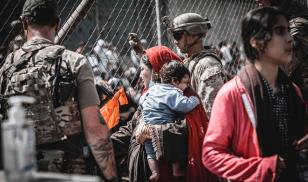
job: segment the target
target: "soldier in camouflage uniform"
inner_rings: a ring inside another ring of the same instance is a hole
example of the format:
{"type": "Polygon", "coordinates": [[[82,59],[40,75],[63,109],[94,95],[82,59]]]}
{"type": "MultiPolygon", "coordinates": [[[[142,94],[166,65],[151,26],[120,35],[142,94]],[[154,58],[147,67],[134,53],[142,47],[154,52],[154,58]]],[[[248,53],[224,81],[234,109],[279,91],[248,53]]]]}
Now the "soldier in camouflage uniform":
{"type": "Polygon", "coordinates": [[[308,99],[308,20],[304,18],[298,17],[291,19],[289,23],[290,25],[290,31],[292,36],[293,36],[295,43],[295,47],[294,56],[290,66],[289,67],[289,76],[291,80],[297,84],[300,88],[303,94],[304,99],[307,103],[308,99]]]}
{"type": "Polygon", "coordinates": [[[27,117],[34,121],[35,132],[36,136],[38,166],[39,170],[57,172],[87,174],[93,174],[95,163],[98,165],[105,178],[112,181],[117,180],[116,173],[113,149],[108,129],[101,116],[98,109],[99,100],[94,83],[93,73],[84,56],[65,49],[64,47],[53,43],[58,28],[59,22],[57,11],[57,2],[54,0],[27,0],[24,5],[21,18],[23,25],[26,41],[22,48],[9,55],[0,71],[1,91],[1,97],[6,98],[15,95],[25,95],[35,97],[36,103],[30,106],[26,106],[27,113],[27,117]],[[91,151],[96,160],[91,160],[91,151]]]}
{"type": "Polygon", "coordinates": [[[187,54],[188,58],[184,60],[184,64],[188,67],[191,74],[191,84],[192,88],[196,91],[201,98],[209,120],[212,106],[217,93],[224,83],[224,74],[223,67],[220,60],[217,56],[214,51],[209,50],[205,49],[202,43],[202,39],[206,36],[206,34],[211,27],[209,20],[200,16],[199,14],[193,13],[186,13],[178,16],[174,19],[170,28],[171,31],[175,40],[175,43],[181,51],[183,53],[187,54]]]}

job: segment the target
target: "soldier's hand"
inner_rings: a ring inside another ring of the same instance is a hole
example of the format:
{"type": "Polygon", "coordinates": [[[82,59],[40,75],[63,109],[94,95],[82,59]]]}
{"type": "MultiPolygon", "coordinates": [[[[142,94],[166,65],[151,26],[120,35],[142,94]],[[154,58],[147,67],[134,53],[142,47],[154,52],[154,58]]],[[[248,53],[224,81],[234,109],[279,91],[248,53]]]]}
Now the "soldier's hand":
{"type": "Polygon", "coordinates": [[[129,43],[137,54],[143,54],[144,50],[143,46],[142,46],[137,34],[135,33],[129,33],[129,38],[128,36],[129,43]]]}

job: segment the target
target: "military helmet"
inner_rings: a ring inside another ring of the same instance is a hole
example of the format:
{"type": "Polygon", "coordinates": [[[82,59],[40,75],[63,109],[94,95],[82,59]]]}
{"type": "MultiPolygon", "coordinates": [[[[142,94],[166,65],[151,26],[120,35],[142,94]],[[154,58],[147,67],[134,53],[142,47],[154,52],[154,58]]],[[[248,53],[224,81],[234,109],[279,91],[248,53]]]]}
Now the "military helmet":
{"type": "Polygon", "coordinates": [[[204,18],[200,15],[196,13],[186,13],[180,15],[175,18],[174,18],[172,27],[171,31],[173,32],[180,31],[187,31],[188,33],[193,35],[198,34],[203,34],[207,32],[211,27],[211,24],[208,18],[204,18]]]}

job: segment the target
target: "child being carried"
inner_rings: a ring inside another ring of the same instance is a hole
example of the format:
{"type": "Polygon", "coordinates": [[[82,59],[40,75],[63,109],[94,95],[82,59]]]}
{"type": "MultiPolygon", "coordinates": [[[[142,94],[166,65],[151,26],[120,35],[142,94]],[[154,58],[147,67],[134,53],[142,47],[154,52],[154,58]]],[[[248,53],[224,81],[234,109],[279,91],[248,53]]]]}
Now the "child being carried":
{"type": "MultiPolygon", "coordinates": [[[[140,99],[140,103],[145,123],[155,125],[170,123],[174,122],[178,118],[183,117],[185,113],[192,111],[200,102],[199,98],[194,96],[189,97],[183,96],[183,91],[187,88],[190,81],[190,73],[188,69],[181,63],[176,61],[172,61],[164,64],[160,72],[161,83],[153,85],[140,99]]],[[[159,179],[158,164],[153,146],[151,140],[146,140],[144,144],[147,156],[149,166],[152,173],[150,177],[150,181],[156,181],[159,179]]],[[[175,161],[172,165],[173,176],[182,176],[184,172],[181,169],[179,161],[175,161]]]]}

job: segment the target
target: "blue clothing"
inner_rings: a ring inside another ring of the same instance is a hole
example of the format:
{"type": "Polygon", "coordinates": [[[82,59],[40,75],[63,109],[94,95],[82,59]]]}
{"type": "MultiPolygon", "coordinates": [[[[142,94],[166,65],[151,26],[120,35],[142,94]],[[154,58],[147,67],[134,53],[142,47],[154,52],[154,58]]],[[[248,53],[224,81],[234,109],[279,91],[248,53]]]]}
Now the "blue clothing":
{"type": "Polygon", "coordinates": [[[151,124],[164,124],[169,123],[174,121],[180,113],[185,113],[189,112],[195,108],[199,104],[199,100],[196,96],[188,97],[184,96],[182,91],[174,86],[170,84],[156,84],[149,88],[149,89],[140,99],[140,105],[142,109],[142,112],[145,122],[151,124]]]}
{"type": "MultiPolygon", "coordinates": [[[[140,105],[142,109],[143,118],[146,123],[151,124],[164,124],[174,122],[178,115],[180,114],[189,112],[195,108],[199,104],[199,100],[196,96],[188,97],[184,96],[182,91],[172,85],[168,84],[156,84],[149,88],[149,89],[140,99],[140,105]]],[[[155,152],[151,141],[149,139],[144,143],[147,156],[148,159],[156,159],[155,152]]]]}

